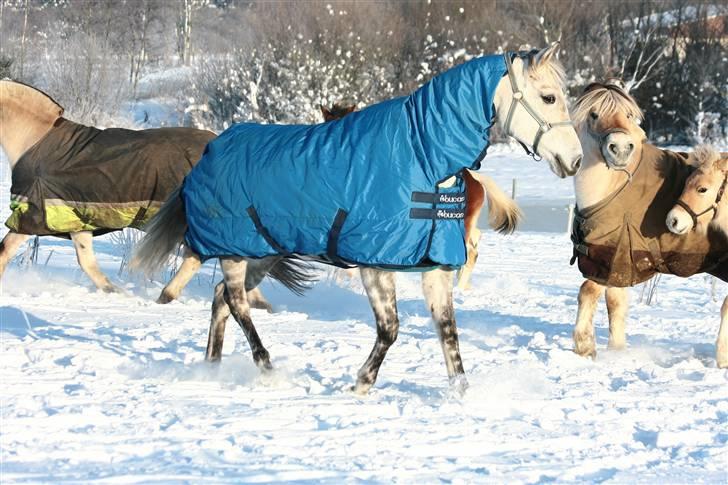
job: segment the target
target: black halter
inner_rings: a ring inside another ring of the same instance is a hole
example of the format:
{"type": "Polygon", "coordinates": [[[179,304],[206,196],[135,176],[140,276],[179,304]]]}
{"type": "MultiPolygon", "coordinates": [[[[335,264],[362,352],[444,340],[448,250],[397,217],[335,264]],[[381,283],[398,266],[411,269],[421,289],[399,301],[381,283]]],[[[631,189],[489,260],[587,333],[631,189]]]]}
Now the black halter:
{"type": "Polygon", "coordinates": [[[518,87],[513,69],[511,57],[510,53],[505,53],[504,56],[508,76],[512,89],[512,101],[509,108],[504,126],[506,134],[515,138],[521,145],[529,156],[532,156],[535,160],[539,161],[543,158],[538,152],[538,146],[544,134],[556,127],[561,126],[574,126],[571,120],[553,123],[547,121],[523,98],[523,93],[518,87]],[[526,111],[539,125],[539,129],[535,136],[530,150],[526,144],[519,140],[512,134],[510,129],[513,116],[516,108],[519,103],[526,111]]]}
{"type": "Polygon", "coordinates": [[[715,212],[714,213],[714,218],[717,211],[718,206],[725,192],[726,186],[728,183],[728,173],[724,178],[724,179],[718,191],[716,199],[714,203],[709,207],[703,211],[699,213],[695,213],[681,198],[675,203],[682,208],[691,216],[693,223],[693,228],[696,228],[698,225],[698,218],[711,211],[715,212]]]}

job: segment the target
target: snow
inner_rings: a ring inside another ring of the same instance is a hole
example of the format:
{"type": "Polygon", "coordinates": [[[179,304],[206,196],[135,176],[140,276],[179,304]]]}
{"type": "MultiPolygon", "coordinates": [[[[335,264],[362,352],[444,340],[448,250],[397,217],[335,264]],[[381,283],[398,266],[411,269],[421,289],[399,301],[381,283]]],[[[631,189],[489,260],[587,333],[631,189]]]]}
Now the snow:
{"type": "MultiPolygon", "coordinates": [[[[357,281],[338,283],[326,276],[304,297],[295,297],[276,284],[264,283],[263,290],[278,312],[271,314],[255,310],[252,317],[277,371],[262,377],[254,365],[241,330],[230,320],[220,365],[203,362],[211,300],[212,266],[208,263],[180,300],[164,306],[152,303],[162,285],[117,276],[121,250],[104,237],[95,241],[101,267],[128,293],[112,296],[95,291],[77,267],[71,246],[65,241],[43,238],[38,265],[27,270],[13,264],[0,284],[0,482],[261,482],[284,481],[337,483],[358,481],[411,483],[454,482],[696,482],[725,483],[728,454],[728,371],[716,368],[714,356],[720,304],[711,298],[709,278],[662,278],[653,307],[639,302],[641,287],[631,289],[632,307],[627,327],[628,347],[625,351],[607,351],[606,313],[602,303],[596,317],[598,356],[594,361],[573,354],[571,340],[580,275],[567,263],[572,251],[566,235],[523,232],[505,238],[485,231],[471,291],[454,293],[462,353],[470,388],[463,398],[449,392],[440,346],[423,303],[418,274],[397,274],[401,334],[384,361],[377,383],[368,397],[359,397],[347,391],[375,341],[372,313],[357,281]]],[[[496,148],[489,155],[482,171],[495,175],[506,189],[510,175],[524,173],[518,191],[533,200],[569,200],[570,181],[558,181],[545,166],[496,148]]],[[[6,165],[2,160],[0,192],[9,189],[6,165]]],[[[1,217],[8,215],[4,200],[1,217]]]]}

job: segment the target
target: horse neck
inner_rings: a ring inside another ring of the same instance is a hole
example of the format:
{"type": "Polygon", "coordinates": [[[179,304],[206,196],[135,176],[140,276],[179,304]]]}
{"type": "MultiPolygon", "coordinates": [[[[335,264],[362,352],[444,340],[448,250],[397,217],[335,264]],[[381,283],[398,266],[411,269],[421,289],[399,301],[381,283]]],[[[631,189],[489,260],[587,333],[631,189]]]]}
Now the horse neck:
{"type": "Polygon", "coordinates": [[[0,144],[7,157],[12,169],[23,154],[43,137],[53,126],[62,113],[62,108],[46,108],[42,110],[29,109],[23,105],[24,99],[20,97],[14,97],[10,94],[9,99],[1,100],[0,119],[0,144]]]}
{"type": "Polygon", "coordinates": [[[581,167],[574,177],[574,186],[577,206],[582,209],[595,205],[606,198],[620,188],[628,180],[628,175],[621,171],[616,171],[609,168],[604,160],[599,156],[594,156],[585,154],[581,167]]]}

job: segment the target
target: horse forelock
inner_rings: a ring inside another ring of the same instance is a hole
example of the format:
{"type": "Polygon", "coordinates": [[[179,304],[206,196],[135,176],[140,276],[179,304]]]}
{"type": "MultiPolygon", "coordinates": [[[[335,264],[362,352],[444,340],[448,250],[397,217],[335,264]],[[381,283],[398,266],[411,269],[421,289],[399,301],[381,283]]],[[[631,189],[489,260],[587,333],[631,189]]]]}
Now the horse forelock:
{"type": "Polygon", "coordinates": [[[527,69],[529,74],[535,77],[552,83],[558,85],[561,90],[565,90],[566,84],[566,75],[565,70],[561,62],[554,56],[549,57],[538,62],[534,62],[534,54],[529,54],[526,58],[527,69]]]}
{"type": "Polygon", "coordinates": [[[720,154],[710,145],[705,144],[697,147],[693,152],[692,157],[693,165],[698,168],[707,172],[715,169],[719,169],[718,164],[720,160],[720,154]]]}
{"type": "MultiPolygon", "coordinates": [[[[7,78],[0,80],[0,86],[4,86],[9,89],[16,91],[16,96],[18,92],[31,98],[47,103],[51,104],[60,111],[61,116],[65,110],[55,99],[45,92],[31,85],[18,81],[7,78]]],[[[2,90],[0,90],[0,95],[2,95],[2,90]]]]}
{"type": "Polygon", "coordinates": [[[600,118],[613,117],[620,113],[637,120],[643,120],[643,114],[634,98],[617,85],[613,84],[592,83],[586,88],[584,92],[576,102],[572,115],[572,118],[577,126],[582,125],[587,122],[590,113],[596,113],[600,118]]]}

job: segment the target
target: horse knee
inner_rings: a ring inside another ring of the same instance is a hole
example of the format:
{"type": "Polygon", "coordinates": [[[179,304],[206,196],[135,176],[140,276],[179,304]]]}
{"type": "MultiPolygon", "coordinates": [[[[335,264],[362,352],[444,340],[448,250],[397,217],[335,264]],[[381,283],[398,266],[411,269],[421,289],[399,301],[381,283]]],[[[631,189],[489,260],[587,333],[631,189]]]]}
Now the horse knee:
{"type": "Polygon", "coordinates": [[[392,345],[397,340],[398,336],[398,330],[399,324],[398,319],[396,319],[389,324],[385,323],[384,325],[378,325],[377,331],[377,335],[379,342],[380,342],[388,347],[392,345]]]}

